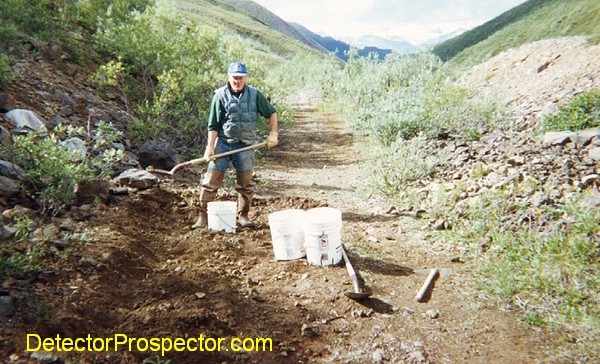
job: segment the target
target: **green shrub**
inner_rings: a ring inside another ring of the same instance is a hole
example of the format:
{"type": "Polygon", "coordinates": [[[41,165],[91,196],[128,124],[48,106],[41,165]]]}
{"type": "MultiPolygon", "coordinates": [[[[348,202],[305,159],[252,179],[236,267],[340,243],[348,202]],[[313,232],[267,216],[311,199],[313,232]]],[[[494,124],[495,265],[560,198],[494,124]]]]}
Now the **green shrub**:
{"type": "Polygon", "coordinates": [[[31,42],[22,42],[25,36],[30,36],[41,44],[48,43],[58,46],[75,61],[83,61],[87,63],[97,55],[93,47],[89,42],[89,36],[97,30],[97,25],[109,19],[114,24],[121,23],[128,20],[133,12],[141,11],[154,0],[80,0],[76,1],[64,0],[2,0],[0,4],[0,46],[4,47],[6,51],[18,51],[31,42]]]}
{"type": "Polygon", "coordinates": [[[21,33],[39,36],[48,39],[55,35],[59,32],[59,25],[56,17],[60,13],[57,8],[60,7],[59,3],[49,0],[3,0],[0,4],[0,35],[8,40],[12,40],[21,33]]]}
{"type": "Polygon", "coordinates": [[[90,81],[95,85],[100,88],[105,87],[116,87],[122,84],[123,80],[123,76],[125,72],[122,61],[118,61],[112,60],[107,63],[98,67],[95,72],[90,75],[90,81]]]}
{"type": "MultiPolygon", "coordinates": [[[[115,23],[109,20],[102,22],[96,37],[99,42],[118,61],[112,61],[101,67],[95,74],[95,80],[111,81],[131,103],[133,118],[133,137],[137,141],[160,136],[168,140],[183,153],[201,150],[206,137],[205,127],[210,103],[215,88],[226,80],[224,72],[230,52],[215,29],[207,29],[175,8],[162,5],[148,8],[142,13],[138,13],[126,23],[115,23]]],[[[257,72],[255,67],[253,73],[257,72]]]]}
{"type": "MultiPolygon", "coordinates": [[[[89,136],[88,150],[84,158],[78,153],[68,150],[61,142],[56,134],[46,134],[32,133],[15,136],[12,148],[15,163],[25,170],[29,179],[29,183],[25,188],[25,192],[40,203],[43,215],[55,215],[65,208],[72,205],[76,196],[76,187],[83,182],[98,178],[105,178],[109,176],[111,164],[121,159],[123,155],[121,151],[115,151],[110,145],[119,132],[112,131],[112,125],[107,123],[100,123],[98,129],[94,131],[94,135],[89,136]]],[[[83,131],[76,128],[65,127],[56,129],[61,133],[74,133],[83,131]]]]}
{"type": "Polygon", "coordinates": [[[438,170],[443,161],[436,154],[429,154],[428,149],[425,147],[426,139],[422,137],[418,137],[407,141],[399,141],[392,150],[384,155],[375,162],[373,177],[371,182],[373,189],[382,195],[395,200],[409,190],[408,186],[414,182],[432,175],[438,170]]]}
{"type": "Polygon", "coordinates": [[[91,180],[94,176],[94,171],[90,166],[81,162],[79,155],[66,149],[55,136],[42,135],[31,133],[24,136],[16,136],[14,140],[15,156],[15,162],[24,169],[32,180],[32,186],[26,191],[34,198],[39,199],[43,213],[54,215],[67,206],[71,205],[75,199],[75,193],[77,184],[84,181],[91,180]]]}
{"type": "Polygon", "coordinates": [[[17,240],[21,240],[27,237],[27,236],[33,229],[35,225],[34,221],[26,215],[22,217],[15,217],[16,222],[14,223],[15,233],[14,238],[17,240]]]}
{"type": "Polygon", "coordinates": [[[154,3],[154,0],[80,0],[76,2],[76,13],[77,19],[85,24],[91,29],[96,29],[97,24],[109,18],[111,22],[120,23],[129,21],[136,13],[143,12],[146,8],[154,3]]]}
{"type": "Polygon", "coordinates": [[[529,304],[522,304],[525,311],[536,311],[537,324],[563,325],[568,326],[575,325],[586,327],[599,324],[595,320],[600,313],[599,297],[600,287],[600,270],[597,263],[600,258],[600,252],[597,242],[592,238],[599,232],[600,214],[596,211],[587,211],[577,208],[572,211],[558,210],[560,215],[567,213],[574,218],[569,225],[563,223],[560,229],[555,229],[545,234],[536,234],[521,228],[517,233],[506,231],[491,231],[494,238],[492,249],[482,268],[486,278],[484,286],[487,291],[505,298],[518,299],[529,304]],[[585,220],[593,221],[595,226],[588,225],[585,220]]]}
{"type": "Polygon", "coordinates": [[[437,57],[428,53],[406,56],[388,56],[383,63],[366,58],[355,59],[351,58],[345,68],[337,72],[333,89],[326,93],[336,104],[352,129],[372,136],[384,146],[389,147],[399,139],[407,140],[422,135],[435,138],[443,131],[450,131],[466,140],[475,140],[488,131],[500,125],[504,112],[499,103],[492,100],[481,100],[471,95],[469,90],[455,84],[453,71],[445,67],[437,57]]]}
{"type": "Polygon", "coordinates": [[[476,203],[469,203],[468,213],[459,220],[455,220],[454,240],[479,253],[483,247],[480,286],[483,291],[504,301],[508,300],[522,309],[526,320],[532,325],[545,326],[569,330],[571,334],[585,342],[587,337],[600,335],[598,318],[600,314],[600,275],[598,238],[600,231],[600,210],[579,206],[577,200],[572,200],[566,205],[546,206],[542,208],[524,205],[519,207],[514,201],[521,190],[544,189],[544,186],[536,185],[524,181],[508,189],[485,193],[479,196],[476,203]],[[516,208],[525,216],[535,216],[534,221],[521,224],[511,220],[516,208]]]}
{"type": "Polygon", "coordinates": [[[16,251],[12,249],[6,244],[0,244],[0,280],[4,280],[4,278],[8,276],[15,277],[25,277],[31,273],[43,271],[47,264],[43,257],[42,249],[38,246],[29,247],[26,251],[16,251]]]}
{"type": "Polygon", "coordinates": [[[561,106],[557,112],[544,118],[541,127],[542,132],[555,131],[566,131],[564,130],[576,131],[600,126],[600,89],[594,89],[580,94],[574,97],[567,105],[561,106]]]}

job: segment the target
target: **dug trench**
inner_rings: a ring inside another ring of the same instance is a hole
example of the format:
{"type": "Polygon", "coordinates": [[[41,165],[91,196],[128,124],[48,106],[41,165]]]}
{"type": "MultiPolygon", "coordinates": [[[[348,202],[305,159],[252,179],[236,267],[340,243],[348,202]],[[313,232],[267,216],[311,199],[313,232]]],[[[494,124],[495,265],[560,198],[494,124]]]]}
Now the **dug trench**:
{"type": "MultiPolygon", "coordinates": [[[[207,344],[204,352],[171,350],[159,359],[160,353],[135,349],[96,353],[54,352],[47,354],[54,362],[101,363],[140,363],[146,360],[175,363],[282,362],[525,363],[552,356],[559,340],[522,322],[521,312],[492,300],[475,289],[476,262],[461,258],[460,248],[436,243],[422,237],[426,224],[416,216],[386,214],[389,206],[366,192],[367,176],[361,166],[370,158],[337,118],[305,104],[298,106],[295,123],[281,127],[279,147],[257,152],[255,180],[258,186],[250,215],[259,225],[256,230],[239,230],[234,233],[190,230],[198,210],[198,183],[203,167],[194,167],[164,178],[158,186],[117,197],[113,203],[90,210],[71,212],[72,225],[85,226],[92,239],[73,248],[55,271],[32,279],[31,295],[36,299],[28,308],[45,307],[45,315],[19,313],[3,328],[2,356],[10,362],[36,362],[24,349],[27,334],[35,333],[43,337],[114,337],[117,333],[133,338],[225,338],[220,351],[207,344]],[[344,265],[312,266],[304,259],[277,261],[274,257],[267,215],[289,208],[308,209],[324,205],[341,209],[343,224],[341,239],[356,270],[374,294],[365,300],[352,300],[343,294],[353,288],[344,265]],[[246,350],[234,351],[229,345],[234,338],[269,338],[273,347],[252,347],[252,341],[246,341],[246,350]],[[441,268],[441,272],[420,303],[415,298],[431,268],[441,268]]],[[[222,200],[236,200],[232,175],[228,175],[218,198],[222,200]]]]}

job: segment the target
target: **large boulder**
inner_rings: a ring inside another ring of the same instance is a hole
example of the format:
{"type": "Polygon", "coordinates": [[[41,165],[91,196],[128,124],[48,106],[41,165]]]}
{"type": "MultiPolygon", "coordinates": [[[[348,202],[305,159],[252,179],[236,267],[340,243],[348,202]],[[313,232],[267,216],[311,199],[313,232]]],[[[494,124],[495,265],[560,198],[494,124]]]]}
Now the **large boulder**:
{"type": "Polygon", "coordinates": [[[85,141],[80,138],[76,137],[71,137],[61,142],[61,146],[62,145],[68,150],[76,154],[80,157],[81,160],[85,159],[87,152],[87,147],[85,141]]]}
{"type": "Polygon", "coordinates": [[[151,187],[157,184],[159,180],[156,176],[151,173],[144,170],[137,169],[133,168],[125,171],[115,178],[114,181],[117,185],[131,187],[131,188],[146,189],[151,187]]]}
{"type": "Polygon", "coordinates": [[[161,169],[170,170],[181,161],[180,157],[172,145],[163,139],[151,140],[146,142],[139,148],[138,155],[138,160],[142,168],[145,168],[152,165],[154,168],[161,169]]]}
{"type": "Polygon", "coordinates": [[[7,177],[3,176],[0,175],[0,197],[13,197],[19,194],[20,190],[19,191],[18,183],[17,181],[7,177]]]}
{"type": "Polygon", "coordinates": [[[38,116],[33,112],[29,110],[19,109],[14,109],[5,114],[5,116],[12,120],[16,127],[17,131],[30,131],[47,132],[46,123],[38,116]]]}
{"type": "Polygon", "coordinates": [[[0,175],[16,180],[23,179],[26,177],[26,172],[19,166],[8,161],[0,160],[0,175]]]}

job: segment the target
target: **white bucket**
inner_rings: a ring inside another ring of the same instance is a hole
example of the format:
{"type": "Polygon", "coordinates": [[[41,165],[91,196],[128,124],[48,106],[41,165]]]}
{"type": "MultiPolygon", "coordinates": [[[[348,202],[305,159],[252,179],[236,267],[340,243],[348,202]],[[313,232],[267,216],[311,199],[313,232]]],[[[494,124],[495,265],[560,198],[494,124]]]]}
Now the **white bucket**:
{"type": "Polygon", "coordinates": [[[334,208],[325,207],[311,209],[306,212],[304,226],[304,233],[305,237],[304,244],[309,264],[323,266],[337,264],[342,260],[341,231],[342,227],[342,222],[341,211],[334,208]]]}
{"type": "Polygon", "coordinates": [[[235,232],[236,226],[236,218],[237,202],[231,201],[216,201],[207,203],[208,229],[216,231],[235,232]]]}
{"type": "Polygon", "coordinates": [[[268,217],[274,254],[277,260],[290,260],[302,258],[306,256],[304,245],[304,236],[303,223],[306,211],[299,209],[288,209],[271,213],[268,217]]]}

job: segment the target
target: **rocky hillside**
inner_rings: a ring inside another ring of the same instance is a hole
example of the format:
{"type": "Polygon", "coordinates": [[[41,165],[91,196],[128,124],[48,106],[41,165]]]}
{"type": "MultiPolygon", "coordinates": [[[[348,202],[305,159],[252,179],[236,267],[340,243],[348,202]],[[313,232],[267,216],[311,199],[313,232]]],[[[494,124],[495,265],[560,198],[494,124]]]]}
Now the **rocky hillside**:
{"type": "MultiPolygon", "coordinates": [[[[468,209],[473,197],[485,191],[492,191],[513,186],[515,182],[529,181],[533,184],[550,186],[546,193],[525,192],[515,197],[514,205],[524,204],[533,208],[529,211],[512,217],[506,224],[516,226],[522,223],[530,223],[542,229],[547,221],[532,221],[532,211],[542,205],[564,204],[570,201],[575,194],[585,193],[581,203],[590,208],[600,207],[600,129],[592,129],[579,132],[564,131],[539,134],[536,129],[544,116],[555,111],[573,97],[586,90],[600,87],[600,46],[588,44],[584,38],[568,37],[538,41],[502,53],[486,62],[471,68],[462,78],[461,83],[471,88],[478,97],[492,95],[504,101],[510,111],[510,119],[504,127],[474,142],[454,141],[451,136],[443,140],[431,141],[430,147],[438,152],[442,159],[448,160],[448,167],[437,178],[424,182],[423,195],[431,197],[441,188],[450,191],[455,190],[458,184],[465,184],[465,191],[459,197],[463,208],[468,209]]],[[[439,228],[445,228],[448,222],[444,221],[432,222],[439,228]]],[[[466,211],[456,211],[458,216],[466,211]]]]}
{"type": "Polygon", "coordinates": [[[467,31],[442,43],[435,46],[431,51],[445,61],[452,59],[456,54],[486,39],[490,36],[517,21],[525,17],[552,2],[548,0],[530,0],[511,9],[491,20],[473,29],[467,31]]]}
{"type": "Polygon", "coordinates": [[[487,61],[471,68],[462,78],[462,82],[480,96],[495,95],[505,101],[512,113],[510,129],[528,130],[536,127],[544,116],[557,110],[558,106],[585,90],[600,87],[600,45],[592,45],[583,37],[562,37],[564,38],[547,39],[531,43],[503,52],[487,61]]]}

